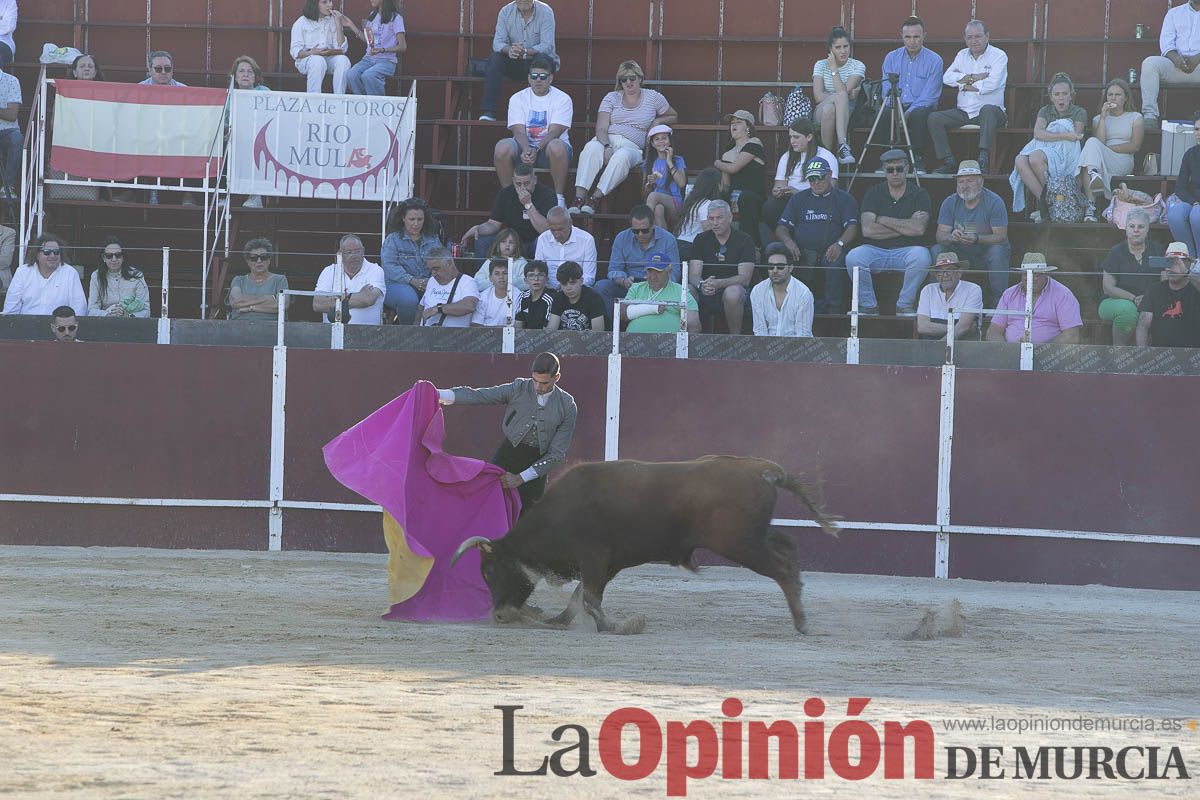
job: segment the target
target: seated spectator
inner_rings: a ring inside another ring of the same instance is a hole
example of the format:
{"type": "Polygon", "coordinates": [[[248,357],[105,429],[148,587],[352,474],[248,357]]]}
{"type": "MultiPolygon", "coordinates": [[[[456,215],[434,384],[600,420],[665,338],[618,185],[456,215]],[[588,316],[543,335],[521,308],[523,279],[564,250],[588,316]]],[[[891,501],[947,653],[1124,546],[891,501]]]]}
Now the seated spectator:
{"type": "Polygon", "coordinates": [[[687,184],[686,164],[682,156],[676,155],[672,137],[672,129],[666,125],[659,125],[650,129],[643,168],[645,179],[643,188],[647,205],[652,209],[655,225],[666,230],[674,227],[683,204],[682,197],[687,184]]]}
{"type": "MultiPolygon", "coordinates": [[[[889,74],[897,74],[901,105],[913,155],[913,171],[922,175],[925,170],[924,158],[928,132],[928,116],[937,109],[942,89],[943,61],[940,55],[925,46],[925,25],[921,17],[911,16],[903,21],[901,27],[903,46],[888,53],[884,58],[882,72],[882,91],[885,109],[891,109],[889,74]]],[[[893,141],[898,141],[900,131],[892,131],[893,141]]],[[[889,118],[890,111],[885,110],[885,119],[889,118]]]]}
{"type": "Polygon", "coordinates": [[[1025,340],[1026,286],[1026,273],[1033,272],[1033,310],[1030,339],[1035,344],[1053,343],[1072,344],[1079,342],[1082,326],[1079,302],[1067,287],[1047,275],[1058,268],[1047,264],[1043,253],[1025,253],[1022,266],[1015,270],[1022,273],[1020,281],[1003,292],[996,309],[1010,313],[994,315],[987,329],[986,341],[1018,343],[1025,340]]]}
{"type": "Polygon", "coordinates": [[[550,317],[546,326],[546,330],[586,330],[605,331],[605,323],[603,302],[599,295],[584,283],[584,270],[576,261],[567,260],[557,266],[557,282],[561,288],[552,299],[550,317]]]}
{"type": "Polygon", "coordinates": [[[417,197],[394,207],[388,218],[387,233],[381,249],[381,260],[387,283],[385,305],[395,310],[400,324],[407,324],[414,319],[420,298],[426,290],[431,273],[426,262],[431,252],[443,246],[436,234],[437,225],[427,205],[417,197]]]}
{"type": "Polygon", "coordinates": [[[683,330],[697,332],[701,330],[697,304],[690,292],[685,293],[681,284],[671,279],[676,265],[659,253],[645,264],[645,280],[634,284],[629,290],[627,299],[645,301],[641,304],[621,305],[621,320],[627,323],[627,331],[633,333],[674,333],[683,330]],[[685,296],[688,310],[685,320],[686,328],[681,328],[680,302],[685,296]]]}
{"type": "MultiPolygon", "coordinates": [[[[1025,189],[1032,193],[1036,203],[1040,203],[1049,178],[1077,174],[1087,111],[1074,103],[1074,84],[1065,73],[1056,73],[1047,90],[1051,102],[1039,109],[1032,140],[1024,146],[1015,159],[1015,166],[1009,181],[1014,193],[1013,210],[1019,213],[1025,209],[1025,189]]],[[[1039,222],[1042,216],[1039,210],[1031,214],[1032,221],[1039,222]]]]}
{"type": "Polygon", "coordinates": [[[78,270],[65,262],[63,254],[66,246],[63,239],[53,233],[45,233],[37,237],[27,252],[26,262],[16,270],[4,301],[2,314],[44,315],[63,305],[71,306],[79,317],[87,316],[87,302],[78,270]]]}
{"type": "Polygon", "coordinates": [[[575,204],[569,211],[573,214],[593,214],[595,206],[624,180],[633,166],[639,163],[649,130],[657,125],[670,125],[677,120],[677,113],[658,91],[643,88],[644,73],[637,61],[624,61],[617,70],[616,90],[606,94],[599,105],[594,136],[583,148],[577,165],[575,204]]]}
{"type": "Polygon", "coordinates": [[[228,73],[234,89],[260,91],[270,91],[263,81],[261,69],[256,61],[248,55],[241,55],[235,59],[228,73]]]}
{"type": "Polygon", "coordinates": [[[903,150],[890,149],[881,156],[886,178],[885,182],[875,184],[866,192],[860,211],[861,225],[864,243],[849,252],[845,260],[847,271],[852,281],[854,268],[859,266],[859,313],[878,314],[878,304],[873,285],[872,274],[888,271],[903,271],[905,276],[896,306],[897,316],[913,316],[916,311],[917,296],[931,263],[930,251],[922,244],[930,221],[931,203],[928,191],[908,180],[908,156],[903,150]]]}
{"type": "Polygon", "coordinates": [[[398,54],[406,51],[406,42],[404,21],[397,7],[397,0],[370,0],[372,9],[365,19],[362,30],[349,18],[342,15],[343,25],[354,33],[366,46],[366,51],[362,59],[345,74],[350,93],[360,95],[386,96],[385,82],[387,78],[395,75],[398,65],[398,54]]]}
{"type": "Polygon", "coordinates": [[[762,141],[755,136],[755,118],[749,111],[739,110],[725,117],[725,122],[729,125],[730,139],[723,154],[712,165],[722,173],[722,185],[727,195],[739,208],[739,229],[751,236],[756,245],[760,245],[759,214],[764,203],[766,153],[762,141]]]}
{"type": "Polygon", "coordinates": [[[110,316],[150,318],[150,300],[148,287],[143,273],[129,264],[123,244],[117,236],[110,236],[105,239],[102,251],[102,263],[90,276],[88,299],[88,315],[93,316],[110,316]]]}
{"type": "MultiPolygon", "coordinates": [[[[559,265],[569,260],[580,266],[584,285],[590,288],[595,284],[597,272],[597,251],[594,238],[589,232],[573,225],[570,215],[565,208],[558,206],[551,209],[546,216],[550,228],[538,236],[535,254],[535,258],[546,262],[550,270],[556,273],[559,265]]],[[[558,280],[550,280],[550,288],[559,288],[558,280]]]]}
{"type": "Polygon", "coordinates": [[[74,59],[70,68],[70,74],[73,79],[78,80],[89,80],[106,81],[104,74],[97,60],[93,55],[85,53],[78,56],[74,59]]]}
{"type": "Polygon", "coordinates": [[[1140,303],[1136,339],[1139,346],[1200,348],[1200,274],[1196,270],[1196,260],[1183,243],[1175,242],[1167,247],[1166,252],[1169,262],[1164,274],[1165,280],[1150,285],[1140,303]]]}
{"type": "Polygon", "coordinates": [[[689,284],[698,301],[699,312],[704,317],[713,317],[723,312],[729,334],[740,334],[745,311],[749,301],[749,290],[756,258],[754,240],[747,233],[732,229],[732,212],[728,203],[722,199],[709,202],[708,213],[709,229],[696,236],[689,263],[689,284]]]}
{"type": "MultiPolygon", "coordinates": [[[[317,281],[316,291],[336,293],[342,296],[342,321],[351,324],[381,325],[385,293],[387,288],[383,268],[364,259],[365,252],[361,239],[351,233],[342,237],[339,246],[341,270],[336,262],[324,268],[317,281]]],[[[313,311],[326,315],[327,321],[333,322],[336,314],[336,297],[316,295],[313,299],[313,311]]]]}
{"type": "Polygon", "coordinates": [[[524,292],[528,287],[523,277],[527,261],[522,252],[522,245],[519,235],[511,228],[502,229],[495,238],[484,262],[475,275],[477,287],[482,294],[492,285],[491,270],[493,264],[503,262],[508,269],[511,258],[512,266],[510,272],[515,270],[516,274],[512,281],[519,292],[524,292]]]}
{"type": "Polygon", "coordinates": [[[812,77],[815,103],[813,118],[820,126],[822,143],[827,150],[836,152],[838,162],[852,166],[856,161],[848,144],[848,123],[855,106],[859,88],[866,75],[865,63],[850,57],[852,44],[850,34],[843,27],[834,27],[827,37],[828,55],[814,64],[812,77]]]}
{"type": "Polygon", "coordinates": [[[16,251],[16,231],[12,228],[5,225],[0,225],[0,295],[6,292],[13,278],[13,264],[16,251]]]}
{"type": "Polygon", "coordinates": [[[24,141],[18,119],[22,101],[21,87],[17,78],[0,69],[0,191],[7,200],[15,200],[20,197],[21,163],[24,141]]]}
{"type": "Polygon", "coordinates": [[[804,176],[805,166],[814,158],[822,158],[831,166],[831,180],[836,186],[839,173],[839,164],[833,153],[817,144],[814,125],[808,118],[799,118],[789,125],[789,148],[779,159],[770,198],[765,202],[760,218],[770,227],[778,220],[791,197],[795,194],[810,188],[809,182],[804,176]]]}
{"type": "Polygon", "coordinates": [[[0,68],[5,68],[13,61],[16,49],[13,35],[16,29],[18,20],[18,10],[16,0],[0,0],[0,68]]]}
{"type": "Polygon", "coordinates": [[[146,85],[184,87],[187,85],[175,79],[174,74],[173,58],[167,50],[151,51],[147,57],[147,78],[141,81],[139,85],[146,85]]]}
{"type": "Polygon", "coordinates": [[[51,334],[57,342],[73,342],[80,341],[77,337],[78,321],[74,310],[71,306],[63,305],[54,309],[51,315],[52,319],[50,324],[51,334]]]}
{"type": "Polygon", "coordinates": [[[652,211],[648,205],[637,205],[632,208],[629,215],[630,227],[618,233],[613,242],[607,277],[596,282],[595,289],[604,300],[606,321],[610,323],[615,300],[625,297],[633,284],[647,279],[646,266],[654,257],[659,257],[656,263],[664,259],[672,266],[672,278],[678,282],[681,278],[680,262],[676,241],[669,232],[654,224],[652,211]]]}
{"type": "Polygon", "coordinates": [[[489,263],[490,283],[486,290],[481,290],[477,305],[470,321],[471,327],[501,327],[509,324],[510,317],[515,318],[515,310],[510,307],[508,300],[509,295],[508,266],[507,262],[499,259],[489,263]]]}
{"type": "Polygon", "coordinates": [[[696,236],[708,229],[707,209],[712,200],[721,199],[721,173],[712,166],[701,171],[686,196],[681,211],[675,234],[682,264],[690,260],[690,254],[696,236]]]}
{"type": "Polygon", "coordinates": [[[979,126],[979,148],[977,160],[983,174],[987,174],[990,164],[990,151],[993,145],[996,130],[1007,125],[1004,96],[1008,73],[1008,57],[1003,51],[990,45],[987,27],[981,20],[972,20],[964,28],[964,40],[968,47],[960,50],[943,76],[944,86],[958,87],[957,108],[935,112],[929,115],[928,122],[930,142],[941,165],[933,171],[938,174],[955,174],[955,166],[947,132],[973,123],[979,126]]]}
{"type": "Polygon", "coordinates": [[[518,311],[516,316],[515,327],[523,329],[545,329],[549,322],[553,295],[545,291],[548,278],[548,267],[544,261],[531,260],[525,263],[524,272],[525,280],[529,288],[521,294],[518,311]]]}
{"type": "Polygon", "coordinates": [[[1125,346],[1134,344],[1135,331],[1139,320],[1138,308],[1149,287],[1160,281],[1160,269],[1150,266],[1150,258],[1164,256],[1164,248],[1161,243],[1148,239],[1150,228],[1150,217],[1144,209],[1134,208],[1126,216],[1125,240],[1112,247],[1101,262],[1104,298],[1099,305],[1098,314],[1101,320],[1112,323],[1112,340],[1114,345],[1125,346]]]}
{"type": "MultiPolygon", "coordinates": [[[[272,243],[266,238],[256,238],[247,243],[242,254],[249,270],[248,274],[236,276],[232,282],[229,298],[230,311],[229,320],[253,319],[275,321],[278,317],[279,302],[282,302],[285,312],[289,304],[289,296],[279,294],[289,288],[287,276],[271,271],[275,255],[272,243]]],[[[343,316],[347,312],[344,305],[343,316]]]]}
{"type": "Polygon", "coordinates": [[[1114,176],[1133,174],[1134,158],[1141,148],[1144,138],[1144,126],[1142,114],[1135,112],[1129,85],[1125,80],[1117,78],[1109,81],[1105,88],[1105,98],[1098,113],[1092,120],[1093,136],[1084,143],[1079,160],[1079,175],[1080,185],[1088,200],[1084,218],[1085,222],[1097,222],[1096,205],[1096,194],[1102,192],[1105,197],[1111,199],[1112,195],[1111,181],[1114,176]]]}
{"type": "Polygon", "coordinates": [[[812,337],[812,325],[814,313],[814,296],[807,286],[793,276],[789,253],[783,243],[773,242],[766,247],[768,279],[757,283],[750,292],[754,336],[812,337]]]}
{"type": "Polygon", "coordinates": [[[494,238],[504,227],[516,230],[521,239],[523,251],[527,257],[533,257],[538,236],[550,228],[545,215],[555,206],[555,193],[549,187],[539,184],[532,166],[522,163],[514,167],[512,185],[502,188],[496,196],[489,218],[486,222],[473,226],[464,233],[460,243],[465,247],[474,240],[474,253],[477,258],[484,258],[489,251],[494,238]]]}
{"type": "Polygon", "coordinates": [[[1008,285],[1011,248],[1007,235],[1008,215],[1003,202],[997,194],[984,187],[981,167],[977,162],[968,160],[960,163],[956,177],[956,193],[946,198],[939,210],[936,244],[930,249],[935,259],[945,249],[952,249],[961,257],[978,267],[985,266],[989,273],[989,302],[995,302],[1008,285]]]}
{"type": "Polygon", "coordinates": [[[1167,11],[1160,30],[1159,47],[1160,55],[1151,55],[1142,60],[1141,77],[1142,114],[1147,124],[1157,127],[1159,120],[1158,96],[1161,83],[1176,84],[1195,84],[1200,82],[1200,32],[1196,17],[1200,16],[1200,4],[1193,2],[1178,4],[1167,11]]]}
{"type": "Polygon", "coordinates": [[[917,309],[917,331],[921,339],[946,339],[949,328],[949,308],[961,313],[954,330],[956,339],[978,338],[978,322],[982,307],[982,288],[974,283],[962,280],[962,271],[968,266],[968,262],[960,261],[955,252],[947,250],[940,253],[931,269],[937,282],[925,286],[921,291],[917,309]]]}
{"type": "Polygon", "coordinates": [[[784,245],[796,264],[805,266],[806,283],[813,284],[818,276],[823,276],[823,298],[816,302],[816,313],[845,313],[845,255],[847,247],[856,238],[858,229],[858,207],[853,197],[833,184],[830,165],[823,159],[815,158],[806,165],[805,174],[810,182],[810,188],[791,197],[776,226],[776,236],[784,245]]]}
{"type": "Polygon", "coordinates": [[[307,77],[307,93],[321,93],[326,73],[332,71],[333,94],[346,94],[347,76],[351,65],[347,55],[348,43],[344,29],[348,21],[340,12],[335,10],[333,0],[305,0],[303,11],[292,26],[289,52],[299,72],[307,77]]]}
{"type": "Polygon", "coordinates": [[[494,153],[494,162],[501,187],[507,187],[512,183],[514,166],[524,164],[537,168],[550,168],[558,205],[565,205],[565,192],[569,166],[573,153],[569,138],[573,117],[573,101],[568,94],[552,86],[554,71],[554,60],[544,55],[538,55],[532,59],[528,77],[529,87],[514,94],[509,100],[507,124],[513,136],[497,142],[494,153]]]}
{"type": "MultiPolygon", "coordinates": [[[[1191,253],[1198,253],[1197,247],[1200,243],[1200,147],[1192,145],[1184,153],[1175,183],[1175,192],[1168,204],[1167,220],[1172,237],[1187,244],[1191,253]]],[[[1193,115],[1194,138],[1200,145],[1200,110],[1193,115]]]]}
{"type": "Polygon", "coordinates": [[[512,80],[525,80],[532,67],[532,60],[540,55],[550,58],[556,73],[560,64],[555,49],[555,21],[553,9],[546,3],[539,0],[513,0],[501,8],[498,14],[491,55],[486,66],[484,94],[481,106],[481,120],[496,121],[502,78],[507,77],[512,80]]]}
{"type": "Polygon", "coordinates": [[[431,276],[418,308],[414,324],[430,327],[468,327],[479,302],[479,293],[473,279],[460,273],[449,251],[443,247],[439,247],[430,252],[427,259],[431,276]]]}

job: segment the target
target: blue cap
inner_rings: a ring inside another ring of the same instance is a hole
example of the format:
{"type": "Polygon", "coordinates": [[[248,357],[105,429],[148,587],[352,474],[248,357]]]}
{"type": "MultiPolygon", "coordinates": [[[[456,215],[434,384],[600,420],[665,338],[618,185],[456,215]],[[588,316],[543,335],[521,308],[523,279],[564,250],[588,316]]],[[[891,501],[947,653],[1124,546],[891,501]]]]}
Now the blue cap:
{"type": "Polygon", "coordinates": [[[666,254],[660,252],[656,252],[649,255],[645,265],[647,269],[664,270],[668,270],[672,269],[673,265],[670,259],[666,254]]]}
{"type": "Polygon", "coordinates": [[[830,165],[823,158],[815,157],[806,163],[804,171],[804,178],[819,177],[832,172],[830,165]]]}

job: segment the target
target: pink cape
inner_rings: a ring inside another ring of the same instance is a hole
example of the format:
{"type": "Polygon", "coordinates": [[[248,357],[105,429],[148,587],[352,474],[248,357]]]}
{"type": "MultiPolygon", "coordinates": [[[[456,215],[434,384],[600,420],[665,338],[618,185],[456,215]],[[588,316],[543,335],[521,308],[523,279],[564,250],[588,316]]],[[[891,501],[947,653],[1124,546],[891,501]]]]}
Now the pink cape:
{"type": "Polygon", "coordinates": [[[492,597],[481,576],[478,551],[468,551],[450,571],[449,560],[462,541],[475,534],[497,539],[505,535],[517,519],[520,503],[516,489],[504,490],[499,481],[503,469],[479,460],[444,453],[445,426],[434,385],[423,380],[328,443],[323,449],[326,466],[340,483],[380,506],[399,524],[403,553],[392,552],[393,559],[432,559],[432,566],[409,599],[394,603],[384,618],[430,621],[458,621],[489,618],[492,597]]]}

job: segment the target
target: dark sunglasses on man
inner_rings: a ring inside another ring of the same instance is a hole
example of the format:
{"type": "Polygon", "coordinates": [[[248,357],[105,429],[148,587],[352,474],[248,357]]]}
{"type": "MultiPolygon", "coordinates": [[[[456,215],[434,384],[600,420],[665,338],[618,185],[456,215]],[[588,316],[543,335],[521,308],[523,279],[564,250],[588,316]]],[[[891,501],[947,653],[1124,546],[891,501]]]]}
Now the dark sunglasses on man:
{"type": "Polygon", "coordinates": [[[173,66],[169,65],[153,65],[153,70],[157,73],[163,74],[164,73],[173,73],[173,66]]]}

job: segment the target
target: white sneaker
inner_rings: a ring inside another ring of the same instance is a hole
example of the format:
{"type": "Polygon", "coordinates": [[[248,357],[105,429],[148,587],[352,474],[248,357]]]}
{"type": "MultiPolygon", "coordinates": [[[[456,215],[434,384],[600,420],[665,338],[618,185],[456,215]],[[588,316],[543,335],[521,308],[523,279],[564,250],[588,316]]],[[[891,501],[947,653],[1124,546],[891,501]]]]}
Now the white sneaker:
{"type": "Polygon", "coordinates": [[[1029,218],[1031,222],[1038,223],[1042,222],[1042,216],[1040,211],[1036,211],[1031,212],[1029,218]]]}
{"type": "Polygon", "coordinates": [[[481,114],[478,121],[489,121],[494,122],[497,118],[489,114],[481,114]]]}
{"type": "Polygon", "coordinates": [[[263,206],[262,197],[258,195],[254,195],[247,198],[243,205],[244,208],[261,209],[263,206]]]}
{"type": "Polygon", "coordinates": [[[856,160],[851,151],[847,143],[843,143],[838,146],[837,153],[837,157],[840,164],[850,165],[856,163],[856,160]]]}

